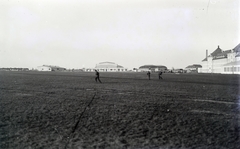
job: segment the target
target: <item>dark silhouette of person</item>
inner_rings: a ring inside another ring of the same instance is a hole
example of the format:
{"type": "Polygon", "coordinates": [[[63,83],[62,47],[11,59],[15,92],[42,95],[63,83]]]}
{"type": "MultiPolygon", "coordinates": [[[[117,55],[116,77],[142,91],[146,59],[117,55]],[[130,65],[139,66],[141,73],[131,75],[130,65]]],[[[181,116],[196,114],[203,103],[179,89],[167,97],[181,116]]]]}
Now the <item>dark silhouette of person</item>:
{"type": "Polygon", "coordinates": [[[101,84],[102,82],[100,80],[99,76],[99,72],[96,70],[95,69],[96,75],[95,79],[96,83],[98,80],[101,84]]]}
{"type": "Polygon", "coordinates": [[[161,70],[158,74],[159,78],[159,80],[164,78],[161,77],[162,74],[162,71],[161,70]]]}
{"type": "Polygon", "coordinates": [[[151,74],[149,70],[147,73],[147,74],[150,81],[150,74],[151,74]]]}

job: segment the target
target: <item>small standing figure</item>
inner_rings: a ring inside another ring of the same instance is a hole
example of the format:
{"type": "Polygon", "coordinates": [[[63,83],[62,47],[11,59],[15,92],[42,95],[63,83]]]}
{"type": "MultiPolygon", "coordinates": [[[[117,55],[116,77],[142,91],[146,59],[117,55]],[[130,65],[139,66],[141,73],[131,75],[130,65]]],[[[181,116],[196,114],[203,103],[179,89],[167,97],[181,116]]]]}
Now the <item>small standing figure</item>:
{"type": "Polygon", "coordinates": [[[100,80],[99,76],[99,72],[96,70],[95,69],[96,75],[95,79],[96,83],[98,80],[101,84],[102,82],[100,80]]]}
{"type": "Polygon", "coordinates": [[[147,74],[150,81],[150,74],[151,74],[149,70],[147,73],[147,74]]]}
{"type": "Polygon", "coordinates": [[[159,78],[159,80],[164,78],[161,77],[162,74],[162,71],[161,70],[158,74],[159,78]]]}

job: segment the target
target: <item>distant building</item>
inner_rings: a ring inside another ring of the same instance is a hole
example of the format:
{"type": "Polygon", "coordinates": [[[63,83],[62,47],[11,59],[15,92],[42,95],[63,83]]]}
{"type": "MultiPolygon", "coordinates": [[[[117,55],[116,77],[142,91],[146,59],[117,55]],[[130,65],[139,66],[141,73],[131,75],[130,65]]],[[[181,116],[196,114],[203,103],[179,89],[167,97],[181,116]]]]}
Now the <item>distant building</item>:
{"type": "Polygon", "coordinates": [[[29,69],[27,68],[0,68],[0,71],[29,71],[29,69]]]}
{"type": "Polygon", "coordinates": [[[140,66],[138,70],[140,72],[147,72],[145,71],[157,72],[162,71],[163,72],[167,71],[167,67],[162,65],[142,65],[144,66],[140,66]]]}
{"type": "Polygon", "coordinates": [[[179,68],[175,69],[172,69],[171,72],[174,73],[185,73],[183,69],[179,68]]]}
{"type": "Polygon", "coordinates": [[[205,73],[215,73],[234,74],[240,74],[240,65],[239,67],[240,59],[240,44],[238,44],[235,48],[228,50],[223,51],[218,45],[218,48],[216,50],[209,55],[208,56],[208,51],[206,51],[206,58],[202,60],[202,68],[198,70],[200,71],[198,72],[205,73]]]}
{"type": "Polygon", "coordinates": [[[44,65],[42,66],[38,66],[37,69],[39,71],[66,71],[66,68],[61,67],[57,66],[48,65],[44,65]]]}
{"type": "Polygon", "coordinates": [[[128,71],[128,69],[123,67],[123,66],[117,64],[112,62],[101,62],[98,64],[96,64],[95,68],[85,68],[82,70],[87,71],[93,71],[97,70],[101,72],[124,72],[128,71]]]}
{"type": "Polygon", "coordinates": [[[77,72],[83,72],[83,69],[71,69],[68,71],[77,72]]]}
{"type": "Polygon", "coordinates": [[[198,73],[198,69],[201,68],[202,68],[202,66],[198,64],[192,64],[194,65],[190,65],[185,68],[186,72],[189,73],[198,73]]]}

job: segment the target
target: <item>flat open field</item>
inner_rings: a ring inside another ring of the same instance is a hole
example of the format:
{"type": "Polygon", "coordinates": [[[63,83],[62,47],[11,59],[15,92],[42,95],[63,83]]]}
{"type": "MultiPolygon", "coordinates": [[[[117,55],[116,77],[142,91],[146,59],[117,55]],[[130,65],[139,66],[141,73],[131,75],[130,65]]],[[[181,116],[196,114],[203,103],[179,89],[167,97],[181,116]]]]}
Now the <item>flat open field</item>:
{"type": "Polygon", "coordinates": [[[235,149],[240,148],[240,91],[239,87],[240,83],[240,75],[205,74],[163,74],[163,80],[158,80],[157,74],[151,73],[152,80],[148,80],[146,73],[100,73],[100,77],[102,84],[94,82],[95,73],[47,72],[0,72],[0,148],[116,148],[179,148],[183,149],[188,148],[220,148],[235,149]]]}

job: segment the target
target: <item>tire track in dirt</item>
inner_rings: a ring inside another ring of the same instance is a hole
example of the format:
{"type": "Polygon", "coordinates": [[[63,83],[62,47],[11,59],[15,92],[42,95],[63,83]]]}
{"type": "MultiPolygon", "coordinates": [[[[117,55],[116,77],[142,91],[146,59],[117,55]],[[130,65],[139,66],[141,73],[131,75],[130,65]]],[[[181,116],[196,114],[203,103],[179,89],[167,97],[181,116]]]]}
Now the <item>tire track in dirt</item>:
{"type": "Polygon", "coordinates": [[[89,106],[90,108],[90,106],[95,98],[96,94],[96,91],[95,93],[90,101],[87,105],[87,107],[86,105],[79,117],[75,125],[72,129],[71,133],[68,138],[67,136],[68,139],[67,142],[65,146],[65,149],[66,149],[68,144],[69,144],[69,139],[72,139],[69,137],[73,137],[72,136],[75,132],[82,118],[82,117],[87,109],[89,106]]]}

